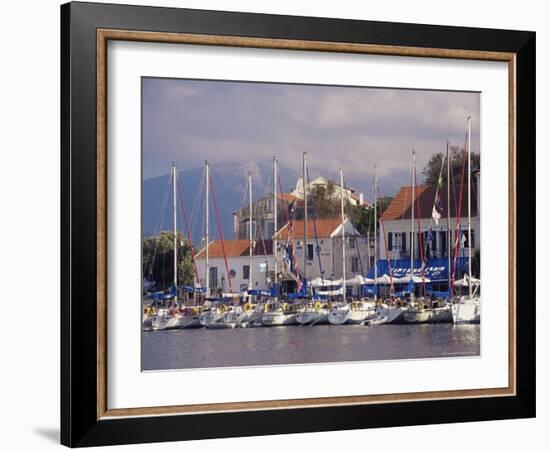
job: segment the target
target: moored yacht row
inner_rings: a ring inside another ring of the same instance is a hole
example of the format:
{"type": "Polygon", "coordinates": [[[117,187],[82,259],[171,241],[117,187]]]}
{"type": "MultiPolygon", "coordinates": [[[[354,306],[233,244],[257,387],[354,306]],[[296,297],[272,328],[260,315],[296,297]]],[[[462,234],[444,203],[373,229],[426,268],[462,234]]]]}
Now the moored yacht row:
{"type": "MultiPolygon", "coordinates": [[[[361,273],[348,280],[347,253],[359,239],[354,227],[346,227],[350,222],[350,214],[346,218],[345,207],[349,200],[342,168],[340,168],[340,225],[329,236],[339,238],[333,241],[331,279],[325,279],[315,220],[315,206],[308,208],[308,172],[305,151],[303,155],[301,184],[303,207],[303,235],[293,237],[296,222],[292,206],[287,213],[285,229],[272,261],[263,263],[267,290],[253,289],[253,259],[257,236],[252,229],[256,219],[253,213],[252,174],[248,174],[247,245],[248,263],[247,285],[240,285],[236,293],[231,284],[236,271],[229,270],[222,238],[221,244],[229,292],[211,288],[210,278],[209,188],[212,184],[208,161],[205,165],[205,233],[200,258],[204,258],[204,278],[199,276],[194,253],[193,260],[195,275],[192,286],[178,286],[177,176],[176,165],[172,166],[173,210],[173,286],[169,293],[159,292],[151,294],[152,303],[143,309],[143,330],[199,328],[221,329],[260,326],[372,325],[391,324],[459,323],[480,323],[480,280],[472,276],[472,259],[470,157],[470,118],[468,118],[468,195],[468,234],[463,236],[460,221],[462,186],[456,208],[457,223],[453,231],[450,226],[450,185],[447,181],[447,232],[440,231],[439,238],[433,237],[431,225],[428,232],[423,231],[419,222],[420,206],[416,203],[416,163],[413,149],[411,173],[412,187],[410,201],[404,202],[410,218],[410,230],[400,235],[409,234],[410,261],[390,258],[383,220],[378,220],[378,182],[375,165],[373,194],[374,206],[374,262],[368,274],[363,270],[359,248],[353,273],[361,273]],[[440,259],[436,267],[430,265],[427,242],[447,243],[446,260],[440,259]],[[320,277],[309,273],[316,254],[320,277]],[[343,276],[335,281],[334,260],[343,276]],[[312,210],[313,229],[308,228],[308,212],[312,210]],[[377,250],[382,244],[385,248],[386,262],[377,250]],[[308,231],[314,234],[314,244],[309,244],[308,231]],[[336,247],[340,247],[338,256],[334,256],[336,247]],[[377,231],[380,222],[380,239],[377,231]],[[464,277],[457,281],[455,275],[464,277]],[[468,253],[465,257],[465,241],[468,253]],[[179,298],[182,291],[185,299],[179,298]]],[[[437,226],[442,214],[439,192],[445,161],[450,181],[449,143],[443,159],[431,215],[437,226]]],[[[273,204],[274,224],[278,224],[277,159],[273,159],[273,204]]]]}
{"type": "Polygon", "coordinates": [[[472,323],[480,323],[480,306],[479,297],[460,296],[449,302],[443,302],[436,300],[427,300],[420,298],[406,301],[391,299],[384,301],[369,299],[357,299],[346,302],[330,302],[315,300],[296,302],[283,302],[276,300],[254,303],[250,302],[231,304],[218,300],[207,300],[204,305],[179,307],[175,306],[165,307],[146,306],[143,311],[143,331],[152,331],[195,328],[222,329],[234,328],[283,326],[350,325],[414,324],[453,323],[457,324],[472,323]]]}

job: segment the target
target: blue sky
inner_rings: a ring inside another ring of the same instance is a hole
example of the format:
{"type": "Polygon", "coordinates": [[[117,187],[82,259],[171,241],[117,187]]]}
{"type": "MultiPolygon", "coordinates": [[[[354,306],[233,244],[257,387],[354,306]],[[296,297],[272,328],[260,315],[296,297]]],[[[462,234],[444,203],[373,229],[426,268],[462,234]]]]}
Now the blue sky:
{"type": "Polygon", "coordinates": [[[402,185],[409,184],[411,148],[417,152],[417,176],[420,182],[422,168],[432,154],[444,150],[446,139],[462,147],[465,137],[467,116],[472,114],[472,149],[479,152],[479,123],[480,101],[479,93],[307,85],[143,78],[143,177],[148,178],[168,173],[171,161],[176,161],[180,170],[202,167],[205,158],[212,162],[239,161],[244,165],[272,160],[274,154],[284,166],[300,169],[302,150],[308,150],[311,175],[325,175],[334,179],[341,165],[347,177],[362,185],[363,176],[366,183],[356,189],[370,191],[372,168],[377,163],[382,186],[388,191],[380,193],[392,195],[402,185]]]}

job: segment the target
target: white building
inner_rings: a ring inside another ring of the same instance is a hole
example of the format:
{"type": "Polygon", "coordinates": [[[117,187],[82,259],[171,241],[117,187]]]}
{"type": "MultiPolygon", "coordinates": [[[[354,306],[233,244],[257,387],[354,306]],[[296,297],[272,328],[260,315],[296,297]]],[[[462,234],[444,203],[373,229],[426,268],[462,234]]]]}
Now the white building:
{"type": "MultiPolygon", "coordinates": [[[[270,276],[273,276],[273,253],[271,240],[260,240],[253,243],[252,261],[249,256],[249,240],[223,240],[215,240],[210,242],[208,247],[209,259],[209,286],[212,292],[239,292],[244,289],[267,289],[270,283],[270,276]],[[227,268],[225,262],[227,259],[227,268]]],[[[195,258],[201,286],[205,286],[206,254],[205,247],[197,253],[195,258]]]]}
{"type": "MultiPolygon", "coordinates": [[[[307,227],[308,239],[305,243],[304,221],[294,221],[291,227],[288,223],[278,231],[274,238],[274,252],[279,265],[280,281],[284,282],[292,282],[293,278],[284,268],[285,247],[288,243],[292,243],[296,264],[302,274],[304,265],[303,252],[305,247],[307,252],[306,263],[306,278],[312,280],[321,276],[322,269],[324,279],[331,280],[341,279],[343,270],[342,257],[342,223],[340,219],[328,219],[308,220],[307,227]],[[315,251],[319,245],[319,257],[315,251]]],[[[372,250],[368,246],[366,237],[359,234],[347,218],[344,222],[346,253],[346,279],[352,278],[356,275],[366,273],[370,267],[369,254],[373,255],[372,250]]]]}
{"type": "MultiPolygon", "coordinates": [[[[419,241],[423,242],[423,251],[427,252],[425,257],[432,258],[447,258],[447,188],[443,185],[438,191],[438,209],[441,215],[437,224],[432,215],[433,209],[436,197],[436,186],[417,186],[415,190],[414,223],[414,259],[420,259],[420,252],[419,241]]],[[[380,259],[397,259],[410,258],[411,236],[412,186],[401,188],[380,218],[379,237],[380,259]]],[[[467,256],[468,204],[468,192],[467,185],[462,185],[462,199],[458,222],[460,226],[459,245],[459,256],[467,256]]],[[[471,210],[472,248],[479,249],[480,237],[479,202],[479,181],[471,187],[471,210]]],[[[451,254],[454,255],[455,233],[457,222],[457,212],[460,196],[460,185],[451,185],[450,206],[451,254]]]]}
{"type": "MultiPolygon", "coordinates": [[[[342,188],[339,184],[328,180],[322,176],[318,176],[307,184],[308,197],[315,189],[321,187],[325,189],[334,188],[332,198],[340,200],[342,193],[343,193],[345,199],[349,201],[352,206],[363,206],[368,207],[369,205],[364,199],[363,193],[358,193],[353,189],[346,187],[342,188]]],[[[303,177],[298,177],[295,188],[291,193],[292,196],[302,200],[304,199],[303,186],[303,177]]]]}

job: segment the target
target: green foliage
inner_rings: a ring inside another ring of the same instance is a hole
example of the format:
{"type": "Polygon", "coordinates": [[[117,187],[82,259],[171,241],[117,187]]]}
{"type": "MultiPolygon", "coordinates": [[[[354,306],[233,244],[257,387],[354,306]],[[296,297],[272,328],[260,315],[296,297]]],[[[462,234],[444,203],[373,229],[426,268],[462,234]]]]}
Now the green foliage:
{"type": "MultiPolygon", "coordinates": [[[[320,219],[336,217],[340,215],[340,197],[334,195],[335,187],[333,182],[329,182],[327,186],[314,186],[309,197],[311,204],[311,208],[315,208],[316,217],[320,219]]],[[[308,207],[308,212],[310,211],[310,207],[308,207]]]]}
{"type": "MultiPolygon", "coordinates": [[[[174,253],[173,244],[174,233],[163,231],[160,235],[148,237],[143,240],[142,251],[143,256],[142,263],[143,277],[147,279],[155,282],[155,289],[165,289],[172,286],[173,278],[173,257],[174,253]]],[[[178,285],[184,284],[189,285],[193,283],[194,271],[191,248],[188,242],[181,233],[178,233],[178,285]]]]}
{"type": "MultiPolygon", "coordinates": [[[[347,210],[351,218],[353,224],[359,233],[365,235],[367,232],[374,233],[374,207],[367,208],[359,206],[353,206],[347,210]]],[[[378,200],[377,208],[378,210],[378,219],[382,214],[392,201],[393,197],[383,197],[378,200]]]]}
{"type": "MultiPolygon", "coordinates": [[[[442,163],[445,155],[441,152],[433,155],[427,163],[422,172],[424,179],[424,184],[429,185],[437,185],[442,163]]],[[[456,146],[450,146],[451,174],[451,183],[456,184],[460,183],[463,163],[468,154],[463,149],[456,146]]],[[[472,172],[479,170],[480,164],[480,154],[472,152],[471,157],[471,166],[472,172]]],[[[445,165],[442,174],[443,183],[447,184],[447,166],[445,165]]],[[[467,175],[466,171],[467,167],[465,165],[465,181],[467,175]]]]}

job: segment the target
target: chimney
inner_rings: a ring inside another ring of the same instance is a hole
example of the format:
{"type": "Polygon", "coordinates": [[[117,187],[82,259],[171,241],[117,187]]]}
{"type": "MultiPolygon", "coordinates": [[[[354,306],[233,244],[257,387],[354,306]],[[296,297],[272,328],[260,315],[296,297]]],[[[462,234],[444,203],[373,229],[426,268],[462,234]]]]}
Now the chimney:
{"type": "Polygon", "coordinates": [[[359,201],[360,205],[363,205],[364,201],[364,194],[361,192],[359,195],[359,201]]]}

